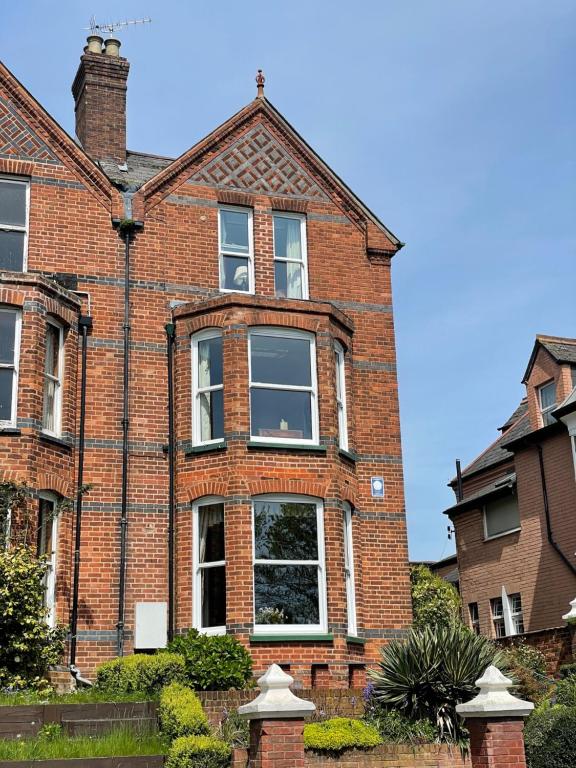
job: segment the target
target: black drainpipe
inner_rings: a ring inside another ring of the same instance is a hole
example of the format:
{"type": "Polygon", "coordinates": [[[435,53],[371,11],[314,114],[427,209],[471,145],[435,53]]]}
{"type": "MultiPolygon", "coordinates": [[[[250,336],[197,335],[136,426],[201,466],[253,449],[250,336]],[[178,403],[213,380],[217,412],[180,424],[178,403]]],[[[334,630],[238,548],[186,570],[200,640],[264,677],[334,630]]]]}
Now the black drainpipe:
{"type": "Polygon", "coordinates": [[[122,478],[121,501],[119,590],[117,632],[117,656],[124,656],[126,572],[128,491],[129,437],[129,384],[130,362],[130,243],[134,230],[143,227],[142,223],[129,219],[113,220],[113,224],[118,226],[120,236],[124,238],[125,253],[124,268],[124,310],[123,333],[123,390],[122,443],[122,478]]]}
{"type": "Polygon", "coordinates": [[[175,591],[174,556],[175,526],[175,457],[174,404],[173,375],[173,362],[175,338],[175,323],[170,323],[165,326],[167,341],[167,374],[168,396],[168,450],[169,472],[169,499],[168,522],[168,642],[172,640],[174,636],[175,591]]]}
{"type": "Polygon", "coordinates": [[[70,625],[70,667],[75,669],[77,642],[78,608],[80,564],[81,536],[82,509],[84,465],[85,432],[86,396],[87,372],[87,339],[88,333],[92,328],[92,318],[85,315],[80,315],[78,323],[82,338],[81,367],[80,410],[79,419],[78,460],[76,509],[74,557],[73,586],[72,603],[70,625]]]}
{"type": "Polygon", "coordinates": [[[576,575],[576,566],[574,566],[558,545],[553,536],[550,514],[548,497],[543,457],[543,452],[541,444],[538,444],[537,447],[539,460],[540,472],[545,514],[548,541],[571,571],[576,575]]]}

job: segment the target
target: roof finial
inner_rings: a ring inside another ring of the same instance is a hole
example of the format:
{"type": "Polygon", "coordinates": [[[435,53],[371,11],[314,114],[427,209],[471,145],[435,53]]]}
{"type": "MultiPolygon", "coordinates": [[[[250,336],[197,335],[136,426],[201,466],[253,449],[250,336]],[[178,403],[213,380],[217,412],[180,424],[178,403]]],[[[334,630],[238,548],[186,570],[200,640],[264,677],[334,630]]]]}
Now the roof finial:
{"type": "Polygon", "coordinates": [[[264,91],[265,77],[262,70],[259,68],[255,79],[257,84],[257,98],[264,98],[264,91]]]}

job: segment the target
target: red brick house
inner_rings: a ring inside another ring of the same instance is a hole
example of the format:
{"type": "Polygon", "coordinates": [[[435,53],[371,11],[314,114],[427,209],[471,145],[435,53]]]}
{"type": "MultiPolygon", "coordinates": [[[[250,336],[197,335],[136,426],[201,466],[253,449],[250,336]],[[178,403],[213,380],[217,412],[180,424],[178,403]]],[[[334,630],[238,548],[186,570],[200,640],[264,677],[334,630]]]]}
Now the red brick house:
{"type": "Polygon", "coordinates": [[[523,380],[527,393],[516,410],[500,429],[501,435],[451,483],[457,497],[457,503],[446,511],[455,526],[460,584],[465,619],[477,631],[492,637],[505,637],[563,627],[563,618],[576,594],[576,340],[538,335],[523,380]]]}
{"type": "Polygon", "coordinates": [[[52,567],[45,588],[51,619],[71,625],[70,659],[90,675],[97,663],[114,655],[163,647],[169,638],[194,626],[203,632],[232,632],[251,648],[257,672],[273,661],[282,663],[305,685],[345,686],[358,683],[383,642],[402,635],[411,618],[390,273],[391,260],[402,244],[323,162],[265,97],[261,74],[256,99],[175,160],[126,150],[126,88],[129,66],[116,41],[90,37],[73,84],[79,146],[54,121],[5,67],[0,67],[0,481],[25,483],[32,489],[39,550],[50,555],[52,567]]]}

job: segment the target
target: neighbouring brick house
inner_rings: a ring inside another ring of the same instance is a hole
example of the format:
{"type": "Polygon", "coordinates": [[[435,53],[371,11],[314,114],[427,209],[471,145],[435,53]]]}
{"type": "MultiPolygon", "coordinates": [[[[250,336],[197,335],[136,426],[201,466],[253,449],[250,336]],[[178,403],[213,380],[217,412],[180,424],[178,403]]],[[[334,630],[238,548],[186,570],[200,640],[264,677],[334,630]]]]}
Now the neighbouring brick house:
{"type": "Polygon", "coordinates": [[[52,559],[45,592],[51,620],[71,625],[69,657],[90,675],[98,662],[115,655],[165,646],[166,639],[193,626],[205,632],[232,632],[251,648],[257,672],[273,661],[283,664],[304,685],[343,687],[362,682],[365,666],[375,663],[380,645],[403,634],[411,617],[390,273],[391,259],[402,244],[320,159],[265,97],[261,73],[255,100],[175,160],[126,150],[126,87],[129,65],[118,53],[118,41],[90,37],[73,84],[79,146],[62,130],[6,68],[0,66],[0,480],[29,484],[40,550],[52,559]]]}
{"type": "Polygon", "coordinates": [[[558,629],[554,643],[559,657],[569,652],[568,634],[562,620],[576,594],[576,340],[538,335],[523,380],[527,393],[516,410],[500,429],[501,435],[450,484],[456,493],[457,503],[445,511],[455,526],[460,584],[465,619],[477,631],[492,637],[508,637],[524,633],[536,644],[546,645],[550,630],[558,629]]]}

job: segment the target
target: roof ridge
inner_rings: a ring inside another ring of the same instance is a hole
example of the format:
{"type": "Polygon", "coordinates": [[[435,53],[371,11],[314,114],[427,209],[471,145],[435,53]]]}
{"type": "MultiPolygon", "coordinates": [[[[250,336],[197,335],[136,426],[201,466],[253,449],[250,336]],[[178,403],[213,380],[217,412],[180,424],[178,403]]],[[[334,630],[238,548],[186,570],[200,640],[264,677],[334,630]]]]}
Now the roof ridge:
{"type": "Polygon", "coordinates": [[[544,334],[536,334],[536,339],[541,342],[545,342],[547,341],[555,343],[557,342],[561,343],[565,343],[573,345],[576,345],[576,339],[567,337],[552,336],[544,334]]]}

